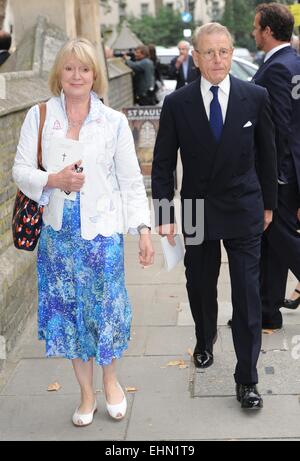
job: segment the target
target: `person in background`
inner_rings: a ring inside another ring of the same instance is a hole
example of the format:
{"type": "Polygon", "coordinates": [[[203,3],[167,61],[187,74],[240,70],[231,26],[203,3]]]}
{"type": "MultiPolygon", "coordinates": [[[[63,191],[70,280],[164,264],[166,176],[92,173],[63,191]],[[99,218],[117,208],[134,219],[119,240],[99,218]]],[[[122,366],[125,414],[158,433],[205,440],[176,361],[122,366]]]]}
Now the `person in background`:
{"type": "Polygon", "coordinates": [[[126,55],[122,56],[125,62],[133,71],[133,81],[134,97],[135,103],[142,106],[147,105],[156,105],[155,84],[154,67],[153,63],[149,57],[149,52],[148,47],[144,46],[138,46],[135,50],[135,61],[133,61],[126,55]]]}
{"type": "Polygon", "coordinates": [[[296,287],[289,298],[284,300],[282,307],[286,307],[285,308],[294,310],[297,309],[300,304],[300,283],[299,281],[296,287]]]}
{"type": "Polygon", "coordinates": [[[155,88],[154,86],[157,102],[158,102],[157,94],[159,90],[163,89],[164,85],[163,79],[161,73],[160,66],[160,62],[156,54],[156,49],[155,45],[151,44],[148,45],[149,52],[149,56],[153,63],[154,67],[155,83],[155,88]]]}
{"type": "Polygon", "coordinates": [[[190,49],[190,44],[186,41],[180,41],[178,44],[179,56],[172,59],[170,66],[170,77],[177,81],[176,90],[188,84],[194,80],[199,77],[199,71],[195,65],[192,57],[189,53],[190,49]]]}
{"type": "Polygon", "coordinates": [[[6,32],[1,30],[0,33],[0,65],[1,65],[8,59],[10,55],[9,50],[11,46],[11,43],[12,39],[10,34],[6,32]]]}
{"type": "Polygon", "coordinates": [[[150,234],[150,213],[142,176],[139,168],[132,135],[125,115],[104,105],[99,98],[105,91],[105,81],[96,50],[93,44],[84,38],[77,38],[67,42],[58,53],[49,78],[49,85],[53,96],[47,103],[46,117],[42,138],[43,166],[46,171],[37,168],[37,144],[39,124],[39,110],[37,105],[33,106],[27,114],[22,127],[13,170],[13,178],[20,189],[30,198],[44,205],[43,224],[37,256],[38,292],[38,338],[46,341],[46,355],[64,357],[71,360],[81,391],[81,402],[73,414],[72,420],[75,426],[85,426],[92,423],[94,414],[97,409],[97,401],[93,383],[93,362],[102,366],[104,394],[108,413],[115,419],[124,418],[127,409],[126,397],[116,375],[116,362],[127,348],[130,337],[131,307],[125,285],[123,233],[128,231],[139,234],[139,261],[142,266],[152,265],[154,255],[150,234]],[[71,146],[80,141],[81,157],[74,163],[57,172],[47,172],[47,164],[51,142],[53,138],[71,140],[71,146]],[[71,192],[76,198],[68,199],[71,192]]]}
{"type": "Polygon", "coordinates": [[[263,236],[262,247],[261,270],[262,326],[266,329],[281,329],[283,320],[280,310],[284,302],[288,272],[289,268],[300,281],[300,238],[299,234],[300,206],[300,99],[297,90],[298,78],[300,71],[300,58],[291,46],[291,40],[294,27],[294,18],[287,6],[278,3],[258,4],[254,20],[253,33],[257,47],[266,53],[263,64],[253,78],[255,84],[267,89],[270,96],[272,108],[272,116],[275,127],[275,136],[278,170],[278,207],[275,212],[273,221],[263,236]]]}

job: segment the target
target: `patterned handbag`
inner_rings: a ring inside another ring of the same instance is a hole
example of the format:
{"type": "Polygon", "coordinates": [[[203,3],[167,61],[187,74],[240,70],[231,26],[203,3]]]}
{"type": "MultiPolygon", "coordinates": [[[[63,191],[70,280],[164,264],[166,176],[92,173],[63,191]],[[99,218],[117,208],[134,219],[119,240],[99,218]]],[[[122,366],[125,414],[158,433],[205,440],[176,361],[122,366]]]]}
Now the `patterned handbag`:
{"type": "MultiPolygon", "coordinates": [[[[12,230],[14,246],[18,249],[29,251],[33,251],[37,244],[41,232],[42,224],[42,215],[44,210],[44,206],[39,206],[37,202],[29,198],[20,190],[18,190],[16,196],[13,212],[12,221],[12,230]]],[[[40,120],[38,138],[37,154],[38,168],[45,171],[42,165],[42,132],[46,116],[46,103],[39,104],[40,120]]]]}

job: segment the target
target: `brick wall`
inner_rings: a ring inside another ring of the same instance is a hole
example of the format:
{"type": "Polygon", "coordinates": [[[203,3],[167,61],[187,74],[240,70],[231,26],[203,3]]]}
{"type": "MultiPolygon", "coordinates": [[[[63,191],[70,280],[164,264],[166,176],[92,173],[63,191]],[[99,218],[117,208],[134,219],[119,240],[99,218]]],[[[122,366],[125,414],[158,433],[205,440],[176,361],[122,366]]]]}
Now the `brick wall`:
{"type": "Polygon", "coordinates": [[[26,110],[20,110],[0,117],[0,369],[4,362],[6,355],[14,346],[17,336],[23,329],[29,313],[33,310],[36,304],[35,255],[16,251],[12,245],[11,228],[11,218],[13,205],[16,191],[16,187],[12,180],[12,168],[19,134],[26,110]]]}

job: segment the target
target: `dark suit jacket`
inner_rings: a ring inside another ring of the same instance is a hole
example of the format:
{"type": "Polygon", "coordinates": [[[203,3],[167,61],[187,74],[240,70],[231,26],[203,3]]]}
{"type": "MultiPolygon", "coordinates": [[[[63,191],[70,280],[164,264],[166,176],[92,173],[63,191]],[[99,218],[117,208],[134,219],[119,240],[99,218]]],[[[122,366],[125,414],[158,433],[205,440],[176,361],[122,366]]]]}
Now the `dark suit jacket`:
{"type": "Polygon", "coordinates": [[[199,70],[194,64],[192,56],[189,56],[188,64],[188,68],[187,79],[184,78],[183,68],[181,65],[179,69],[176,69],[175,65],[177,58],[176,56],[171,62],[170,65],[170,77],[177,80],[176,90],[184,86],[188,83],[190,83],[199,77],[199,70]]]}
{"type": "Polygon", "coordinates": [[[0,65],[1,65],[7,60],[10,55],[11,54],[7,51],[6,51],[2,53],[0,53],[0,65]]]}
{"type": "Polygon", "coordinates": [[[154,199],[167,199],[171,201],[174,196],[174,172],[176,168],[178,147],[180,148],[183,170],[183,177],[181,195],[181,199],[205,199],[205,240],[237,238],[261,233],[263,229],[263,210],[277,208],[277,179],[276,150],[274,140],[274,127],[272,122],[269,98],[266,89],[231,77],[231,87],[226,118],[220,143],[215,142],[206,113],[200,89],[200,79],[166,97],[161,114],[159,130],[155,146],[152,170],[152,193],[154,199]],[[252,126],[243,127],[250,121],[252,126]]]}
{"type": "Polygon", "coordinates": [[[300,76],[300,58],[295,51],[289,46],[278,51],[262,65],[254,77],[255,83],[264,87],[268,90],[271,99],[273,118],[275,129],[279,174],[283,160],[288,153],[292,155],[299,192],[300,190],[300,95],[299,78],[292,84],[292,80],[294,76],[300,76]],[[296,94],[297,98],[293,97],[293,89],[296,94]],[[298,83],[298,92],[296,87],[298,83]]]}

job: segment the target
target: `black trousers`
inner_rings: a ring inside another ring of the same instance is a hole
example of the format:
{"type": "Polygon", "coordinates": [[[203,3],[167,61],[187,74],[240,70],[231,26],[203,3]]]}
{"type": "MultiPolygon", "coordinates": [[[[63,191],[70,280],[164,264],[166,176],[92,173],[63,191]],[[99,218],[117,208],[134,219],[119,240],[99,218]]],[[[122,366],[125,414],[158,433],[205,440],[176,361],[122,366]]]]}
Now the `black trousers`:
{"type": "Polygon", "coordinates": [[[282,305],[285,295],[288,270],[290,269],[299,281],[300,279],[300,235],[297,231],[298,227],[297,218],[297,212],[299,205],[299,192],[296,184],[292,185],[280,185],[278,193],[278,208],[274,213],[273,221],[263,236],[262,243],[261,274],[261,292],[263,315],[263,326],[268,327],[280,327],[282,324],[282,316],[279,310],[282,305]]]}
{"type": "MultiPolygon", "coordinates": [[[[237,363],[234,377],[236,382],[242,384],[254,384],[258,382],[257,368],[256,368],[261,346],[261,305],[259,289],[259,269],[261,242],[261,235],[244,238],[223,240],[228,256],[231,283],[233,312],[232,327],[233,340],[237,359],[237,363]]],[[[197,342],[196,350],[213,350],[213,339],[217,330],[218,303],[217,298],[217,284],[221,261],[220,241],[205,241],[200,245],[194,246],[186,245],[185,261],[187,285],[187,289],[192,315],[195,322],[195,330],[197,342]]]]}

